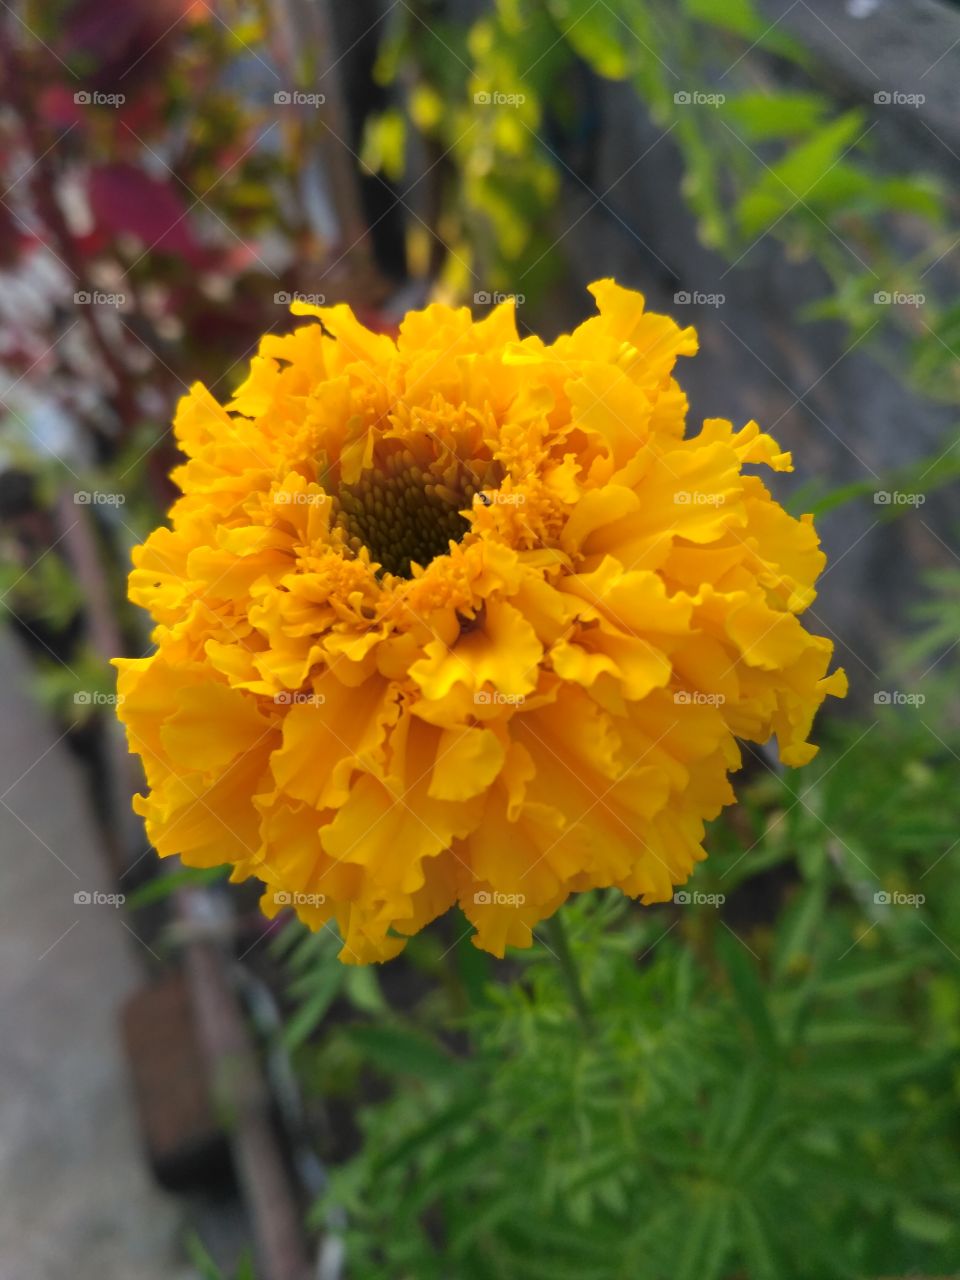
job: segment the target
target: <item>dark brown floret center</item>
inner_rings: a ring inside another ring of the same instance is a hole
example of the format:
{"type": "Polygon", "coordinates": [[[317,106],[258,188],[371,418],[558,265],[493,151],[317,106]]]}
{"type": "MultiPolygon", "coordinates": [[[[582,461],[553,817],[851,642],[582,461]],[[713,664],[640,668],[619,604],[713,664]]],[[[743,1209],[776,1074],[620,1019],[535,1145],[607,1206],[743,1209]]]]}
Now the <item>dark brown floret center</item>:
{"type": "Polygon", "coordinates": [[[348,545],[356,552],[364,545],[384,573],[410,578],[412,563],[425,567],[436,557],[448,554],[450,542],[459,542],[471,527],[460,512],[471,507],[475,494],[484,487],[489,466],[485,463],[480,471],[452,456],[420,465],[409,450],[397,449],[378,465],[365,471],[357,483],[340,485],[335,498],[336,524],[346,532],[348,545]]]}

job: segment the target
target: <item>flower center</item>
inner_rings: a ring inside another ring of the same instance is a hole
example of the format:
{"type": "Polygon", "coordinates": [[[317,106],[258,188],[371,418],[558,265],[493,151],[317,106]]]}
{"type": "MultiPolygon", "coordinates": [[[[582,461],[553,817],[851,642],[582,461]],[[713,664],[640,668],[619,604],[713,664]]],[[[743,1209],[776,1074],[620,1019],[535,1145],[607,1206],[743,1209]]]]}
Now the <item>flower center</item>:
{"type": "Polygon", "coordinates": [[[437,556],[448,554],[450,541],[460,541],[471,525],[459,512],[471,506],[474,494],[488,486],[496,466],[488,461],[465,463],[449,452],[442,458],[418,460],[408,448],[398,448],[364,472],[359,481],[351,485],[341,484],[336,497],[336,524],[346,532],[348,546],[355,552],[365,545],[372,559],[380,564],[381,572],[410,578],[412,562],[424,567],[437,556]]]}

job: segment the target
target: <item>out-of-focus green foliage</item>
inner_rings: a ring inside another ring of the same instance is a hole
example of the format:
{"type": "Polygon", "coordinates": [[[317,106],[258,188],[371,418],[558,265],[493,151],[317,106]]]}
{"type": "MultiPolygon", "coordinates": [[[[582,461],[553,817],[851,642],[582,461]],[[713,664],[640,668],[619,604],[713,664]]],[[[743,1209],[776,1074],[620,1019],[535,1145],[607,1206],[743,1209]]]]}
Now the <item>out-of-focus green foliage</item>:
{"type": "Polygon", "coordinates": [[[348,999],[353,1007],[375,1016],[387,1013],[387,1007],[372,969],[368,967],[350,967],[342,965],[335,957],[342,943],[332,930],[326,929],[314,934],[294,928],[285,930],[274,944],[273,951],[276,956],[285,960],[288,976],[286,993],[297,1005],[296,1013],[284,1028],[284,1041],[287,1049],[296,1049],[317,1029],[335,999],[342,996],[348,999]]]}
{"type": "MultiPolygon", "coordinates": [[[[787,505],[796,517],[809,512],[816,517],[851,502],[865,500],[872,505],[875,519],[896,520],[904,513],[901,507],[883,502],[883,496],[895,491],[924,495],[925,500],[947,485],[955,484],[960,477],[960,436],[933,458],[923,457],[905,467],[887,473],[882,477],[874,476],[839,487],[831,487],[825,478],[813,479],[793,491],[787,505]]],[[[931,579],[931,588],[937,589],[938,581],[935,577],[931,579]]],[[[935,610],[940,606],[935,601],[930,607],[935,610]]]]}
{"type": "Polygon", "coordinates": [[[14,560],[0,560],[0,619],[6,620],[8,615],[22,612],[35,619],[41,619],[53,626],[65,626],[80,607],[82,599],[78,586],[62,559],[53,555],[48,555],[26,566],[14,560]]]}
{"type": "Polygon", "coordinates": [[[39,701],[64,724],[75,727],[101,716],[105,709],[112,710],[116,702],[115,686],[116,682],[115,672],[86,647],[67,665],[61,661],[38,659],[33,682],[34,691],[39,701]]]}
{"type": "Polygon", "coordinates": [[[202,1280],[257,1280],[252,1261],[248,1258],[241,1261],[231,1277],[226,1277],[196,1235],[190,1235],[186,1241],[187,1251],[202,1280]]]}
{"type": "MultiPolygon", "coordinates": [[[[888,174],[870,136],[876,124],[861,110],[844,110],[808,76],[807,52],[759,11],[753,0],[604,0],[494,0],[469,28],[437,22],[431,4],[406,5],[378,69],[383,82],[406,85],[406,115],[431,146],[432,162],[452,166],[458,179],[445,185],[444,236],[455,247],[446,264],[452,286],[471,293],[476,285],[531,296],[557,271],[570,221],[550,218],[565,189],[583,200],[584,214],[600,205],[627,234],[635,234],[614,190],[604,191],[580,171],[598,145],[598,108],[578,71],[633,85],[663,138],[680,148],[685,171],[682,188],[704,241],[736,265],[768,234],[785,244],[791,254],[815,258],[828,275],[829,290],[805,315],[841,318],[857,337],[892,325],[916,342],[916,376],[926,390],[956,400],[957,309],[936,299],[925,272],[951,247],[945,201],[934,180],[920,173],[888,174]],[[882,296],[924,296],[922,321],[915,305],[883,305],[882,296]]],[[[371,125],[367,162],[394,177],[403,170],[406,140],[403,115],[395,108],[371,125]]]]}

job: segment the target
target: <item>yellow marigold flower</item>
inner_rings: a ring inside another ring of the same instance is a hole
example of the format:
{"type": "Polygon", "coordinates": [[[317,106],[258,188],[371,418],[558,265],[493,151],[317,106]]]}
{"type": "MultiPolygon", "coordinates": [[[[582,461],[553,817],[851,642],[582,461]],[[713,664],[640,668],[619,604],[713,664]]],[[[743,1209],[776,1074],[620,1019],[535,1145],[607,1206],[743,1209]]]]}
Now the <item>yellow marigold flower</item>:
{"type": "Polygon", "coordinates": [[[476,928],[476,944],[496,954],[531,943],[531,929],[574,892],[609,885],[649,903],[668,900],[702,857],[703,824],[734,798],[727,775],[741,763],[736,737],[762,742],[775,733],[783,761],[800,766],[815,754],[806,737],[824,696],[846,692],[843,672],[827,673],[833,646],[800,624],[824,561],[810,517],[791,518],[746,465],[789,471],[792,460],[752,421],[739,430],[717,418],[685,437],[686,399],[672,375],[676,358],[696,353],[696,332],[645,310],[643,297],[606,280],[591,286],[600,313],[552,344],[518,336],[511,302],[475,323],[468,310],[435,305],[407,316],[396,339],[366,330],[346,306],[292,308],[319,321],[262,341],[245,382],[224,408],[199,384],[180,402],[174,428],[187,461],[173,474],[182,492],[170,520],[135,551],[129,596],[154,616],[156,653],[119,663],[120,716],[144,765],[150,793],[134,802],[158,851],[199,867],[231,862],[235,878],[260,877],[268,915],[290,902],[314,929],[335,917],[345,941],[342,959],[359,963],[392,958],[410,936],[458,901],[476,928]]]}

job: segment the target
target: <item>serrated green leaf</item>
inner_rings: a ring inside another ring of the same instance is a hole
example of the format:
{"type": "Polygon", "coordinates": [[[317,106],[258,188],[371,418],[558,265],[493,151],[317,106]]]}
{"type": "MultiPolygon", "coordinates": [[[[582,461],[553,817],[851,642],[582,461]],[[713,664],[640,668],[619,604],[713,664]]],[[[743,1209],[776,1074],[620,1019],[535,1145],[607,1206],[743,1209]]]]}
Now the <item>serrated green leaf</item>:
{"type": "Polygon", "coordinates": [[[283,1038],[288,1049],[295,1049],[309,1038],[320,1023],[342,987],[344,979],[344,967],[335,961],[318,973],[310,976],[310,993],[284,1027],[283,1038]]]}
{"type": "Polygon", "coordinates": [[[346,1030],[346,1036],[359,1048],[370,1063],[390,1075],[413,1076],[425,1079],[446,1080],[458,1071],[457,1060],[440,1047],[437,1043],[420,1034],[397,1027],[384,1025],[354,1025],[346,1030]]]}
{"type": "Polygon", "coordinates": [[[232,868],[228,865],[209,868],[194,868],[186,867],[166,873],[153,879],[127,895],[126,904],[127,908],[133,910],[165,900],[180,888],[203,886],[226,881],[232,868]]]}
{"type": "Polygon", "coordinates": [[[906,1234],[929,1244],[941,1245],[957,1234],[958,1229],[956,1220],[949,1216],[915,1203],[906,1203],[897,1208],[896,1222],[899,1229],[906,1234]]]}
{"type": "Polygon", "coordinates": [[[863,122],[859,111],[846,113],[805,140],[790,148],[784,157],[766,169],[757,183],[741,199],[737,207],[737,218],[743,234],[751,238],[765,231],[780,217],[790,209],[807,205],[818,209],[862,189],[865,178],[840,158],[861,131],[863,122]]]}
{"type": "Polygon", "coordinates": [[[729,1202],[716,1196],[709,1196],[696,1208],[690,1221],[681,1246],[676,1270],[671,1280],[714,1280],[722,1274],[725,1266],[730,1208],[729,1202]]]}
{"type": "Polygon", "coordinates": [[[753,143],[779,138],[790,138],[806,134],[818,126],[831,107],[829,102],[819,94],[804,92],[791,93],[781,91],[774,93],[751,93],[728,97],[724,106],[724,116],[742,137],[753,143]]]}
{"type": "Polygon", "coordinates": [[[718,952],[728,975],[739,1007],[753,1029],[760,1047],[772,1054],[776,1052],[776,1037],[764,989],[754,964],[743,942],[729,934],[718,939],[718,952]]]}

